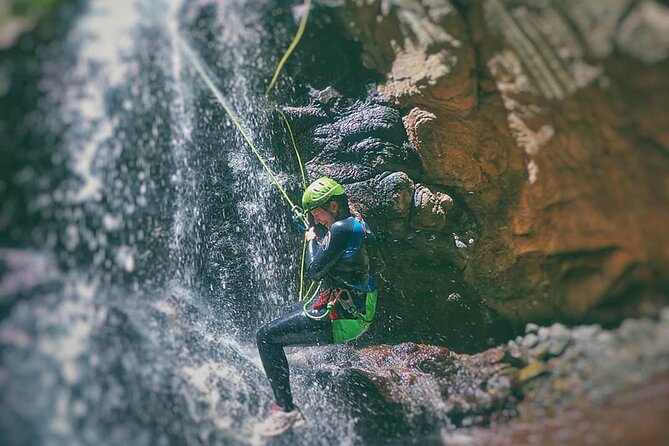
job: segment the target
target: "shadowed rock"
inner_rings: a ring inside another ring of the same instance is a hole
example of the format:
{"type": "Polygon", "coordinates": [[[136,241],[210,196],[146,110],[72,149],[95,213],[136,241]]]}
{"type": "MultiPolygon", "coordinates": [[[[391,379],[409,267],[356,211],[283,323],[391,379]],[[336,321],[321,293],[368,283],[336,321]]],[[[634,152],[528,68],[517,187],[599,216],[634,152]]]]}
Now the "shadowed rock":
{"type": "MultiPolygon", "coordinates": [[[[669,10],[664,3],[632,0],[581,2],[497,0],[478,2],[441,0],[393,2],[380,0],[364,2],[342,2],[327,9],[341,20],[343,32],[361,47],[360,63],[383,76],[375,85],[377,94],[349,109],[351,120],[341,117],[341,123],[318,130],[334,145],[322,144],[329,155],[317,154],[310,167],[313,174],[330,173],[350,181],[368,181],[354,190],[376,199],[375,190],[385,194],[379,170],[405,172],[414,185],[397,180],[388,223],[394,236],[407,241],[411,228],[429,229],[428,243],[409,243],[399,255],[414,256],[413,250],[461,269],[466,285],[506,319],[520,325],[535,320],[620,322],[625,316],[656,313],[669,294],[666,275],[669,210],[667,107],[669,97],[667,33],[669,10]],[[360,136],[371,127],[394,143],[381,149],[370,141],[350,150],[340,132],[360,136]],[[358,153],[364,167],[353,167],[347,153],[358,153]],[[453,198],[453,208],[447,211],[442,204],[441,192],[453,198]],[[416,202],[407,208],[403,201],[411,188],[416,202]],[[432,195],[417,193],[417,182],[427,187],[432,195]],[[369,163],[380,152],[383,163],[369,163]],[[407,147],[406,161],[396,151],[407,147]],[[468,246],[464,256],[454,248],[468,246]],[[399,218],[408,209],[410,220],[399,218]],[[401,134],[410,144],[394,138],[401,134]],[[330,152],[341,142],[337,154],[330,152]]],[[[436,280],[429,289],[447,292],[436,280]]]]}
{"type": "Polygon", "coordinates": [[[384,296],[391,320],[384,317],[379,332],[386,331],[383,323],[390,324],[393,332],[404,326],[403,340],[416,340],[416,331],[424,332],[419,338],[425,340],[447,339],[452,347],[468,350],[486,345],[497,322],[496,317],[482,305],[480,298],[463,289],[459,269],[464,267],[470,245],[478,238],[476,224],[469,216],[469,211],[450,195],[447,189],[429,182],[413,145],[408,139],[399,109],[374,93],[363,99],[346,98],[331,86],[321,90],[310,89],[308,105],[283,107],[295,124],[300,146],[309,156],[306,168],[311,179],[326,175],[341,182],[353,202],[368,220],[379,236],[381,250],[388,266],[383,275],[389,285],[384,288],[384,296]],[[454,293],[465,297],[461,299],[446,299],[454,293]]]}
{"type": "Polygon", "coordinates": [[[523,420],[540,420],[552,414],[565,412],[577,407],[602,405],[627,390],[646,385],[669,371],[669,309],[664,309],[659,319],[629,319],[616,330],[606,330],[596,325],[569,328],[560,324],[539,327],[528,323],[527,333],[504,345],[473,355],[458,354],[444,347],[411,343],[375,346],[361,349],[341,348],[324,362],[320,356],[313,364],[322,383],[332,383],[336,398],[355,408],[360,419],[358,427],[368,441],[381,431],[391,436],[396,432],[428,434],[439,425],[448,429],[504,423],[518,416],[523,420]]]}

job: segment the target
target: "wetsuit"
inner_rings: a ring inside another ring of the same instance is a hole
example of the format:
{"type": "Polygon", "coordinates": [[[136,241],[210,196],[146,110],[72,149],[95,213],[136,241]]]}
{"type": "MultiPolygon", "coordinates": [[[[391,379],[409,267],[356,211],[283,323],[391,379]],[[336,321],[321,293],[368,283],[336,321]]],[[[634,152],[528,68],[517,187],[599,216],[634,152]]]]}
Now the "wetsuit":
{"type": "Polygon", "coordinates": [[[376,303],[376,293],[375,276],[370,265],[370,250],[374,236],[364,223],[352,216],[333,223],[327,233],[318,240],[314,239],[309,242],[307,254],[307,275],[313,279],[323,281],[321,294],[307,303],[301,302],[291,305],[286,314],[260,328],[257,334],[257,343],[261,359],[278,404],[288,411],[294,408],[289,381],[289,367],[283,347],[301,345],[306,346],[339,343],[353,339],[365,332],[373,320],[376,303]]]}

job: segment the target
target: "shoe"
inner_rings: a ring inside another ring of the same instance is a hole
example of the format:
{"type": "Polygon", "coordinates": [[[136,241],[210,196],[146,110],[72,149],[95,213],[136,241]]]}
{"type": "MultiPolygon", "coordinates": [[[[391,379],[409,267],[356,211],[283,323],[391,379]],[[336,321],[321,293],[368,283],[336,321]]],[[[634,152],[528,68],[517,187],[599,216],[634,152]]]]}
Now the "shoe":
{"type": "Polygon", "coordinates": [[[300,426],[305,423],[304,417],[297,407],[293,410],[289,412],[285,411],[281,406],[275,403],[264,420],[256,426],[256,432],[263,437],[270,437],[277,436],[292,428],[300,426]]]}

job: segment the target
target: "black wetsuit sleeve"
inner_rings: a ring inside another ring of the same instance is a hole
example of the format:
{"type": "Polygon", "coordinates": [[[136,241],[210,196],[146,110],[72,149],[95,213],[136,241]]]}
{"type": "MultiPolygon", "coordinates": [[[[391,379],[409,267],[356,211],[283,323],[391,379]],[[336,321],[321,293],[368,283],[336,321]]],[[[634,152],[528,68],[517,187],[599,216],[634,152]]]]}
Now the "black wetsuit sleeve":
{"type": "Polygon", "coordinates": [[[320,242],[313,238],[308,244],[307,255],[307,274],[314,279],[319,279],[337,262],[345,250],[347,246],[351,230],[344,220],[334,223],[320,242]]]}

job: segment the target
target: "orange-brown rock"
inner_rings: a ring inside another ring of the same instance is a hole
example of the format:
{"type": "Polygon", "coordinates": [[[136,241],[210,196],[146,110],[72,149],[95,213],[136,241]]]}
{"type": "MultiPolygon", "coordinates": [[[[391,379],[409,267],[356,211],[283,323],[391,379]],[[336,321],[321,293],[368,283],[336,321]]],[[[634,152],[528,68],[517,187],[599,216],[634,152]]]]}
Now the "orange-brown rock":
{"type": "MultiPolygon", "coordinates": [[[[630,314],[651,311],[669,292],[669,128],[669,9],[664,2],[628,0],[580,2],[574,1],[485,0],[480,2],[438,0],[348,1],[341,11],[352,39],[362,42],[364,65],[386,75],[377,90],[403,110],[405,128],[432,185],[442,186],[464,203],[479,227],[479,239],[469,246],[463,270],[468,284],[495,310],[515,322],[544,319],[613,321],[630,314]]],[[[449,238],[453,235],[442,230],[440,237],[449,238]]]]}

